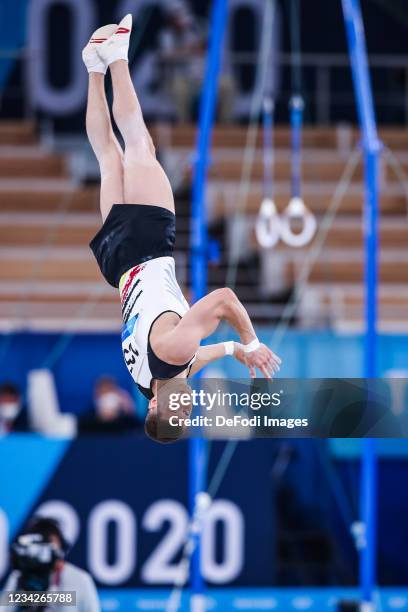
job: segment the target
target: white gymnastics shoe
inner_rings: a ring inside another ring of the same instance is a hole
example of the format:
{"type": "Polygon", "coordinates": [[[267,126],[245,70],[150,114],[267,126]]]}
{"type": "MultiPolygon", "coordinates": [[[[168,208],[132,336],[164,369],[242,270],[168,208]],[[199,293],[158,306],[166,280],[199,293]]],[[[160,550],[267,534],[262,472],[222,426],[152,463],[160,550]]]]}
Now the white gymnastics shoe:
{"type": "Polygon", "coordinates": [[[96,72],[106,74],[107,66],[99,56],[96,49],[102,44],[109,39],[111,35],[117,30],[117,24],[109,24],[98,29],[93,33],[88,43],[83,50],[82,57],[88,72],[96,72]]]}
{"type": "Polygon", "coordinates": [[[128,54],[129,44],[132,27],[132,14],[127,14],[118,25],[116,31],[112,34],[108,40],[103,42],[97,49],[97,53],[101,59],[107,66],[118,60],[123,60],[128,61],[128,54]]]}

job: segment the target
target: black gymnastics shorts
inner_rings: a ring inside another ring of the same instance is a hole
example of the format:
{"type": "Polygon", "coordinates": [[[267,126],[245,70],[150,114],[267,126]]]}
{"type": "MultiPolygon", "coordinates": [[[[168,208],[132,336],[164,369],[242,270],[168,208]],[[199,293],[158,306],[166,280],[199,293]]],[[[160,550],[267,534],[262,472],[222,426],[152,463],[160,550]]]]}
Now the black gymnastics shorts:
{"type": "Polygon", "coordinates": [[[90,247],[94,254],[100,269],[107,282],[114,287],[118,288],[122,275],[135,266],[146,261],[160,257],[172,256],[175,242],[175,214],[164,207],[159,206],[135,204],[115,204],[110,211],[102,227],[90,243],[90,247]]]}

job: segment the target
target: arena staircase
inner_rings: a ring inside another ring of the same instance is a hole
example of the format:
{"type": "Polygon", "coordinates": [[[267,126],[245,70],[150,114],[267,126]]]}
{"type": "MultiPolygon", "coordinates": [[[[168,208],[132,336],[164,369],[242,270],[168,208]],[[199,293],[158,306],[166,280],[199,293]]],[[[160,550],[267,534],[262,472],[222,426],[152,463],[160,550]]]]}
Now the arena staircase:
{"type": "MultiPolygon", "coordinates": [[[[238,259],[236,284],[239,295],[247,304],[252,316],[260,322],[269,322],[279,317],[283,307],[302,272],[305,260],[315,244],[303,249],[292,249],[280,243],[276,248],[266,251],[259,248],[255,236],[254,225],[263,193],[263,164],[261,136],[258,137],[248,197],[243,205],[245,231],[237,234],[240,247],[230,249],[234,239],[234,226],[240,223],[236,216],[237,208],[243,204],[240,198],[240,184],[246,135],[246,128],[217,128],[214,136],[207,202],[213,234],[224,237],[221,263],[209,269],[210,285],[214,287],[224,284],[229,277],[228,268],[238,259]]],[[[296,312],[296,321],[306,327],[329,326],[347,330],[361,330],[363,322],[363,249],[362,232],[363,168],[361,162],[355,172],[317,261],[311,270],[306,290],[296,312]]],[[[389,330],[406,328],[408,323],[408,201],[407,196],[408,182],[403,185],[391,164],[382,162],[381,181],[380,320],[380,328],[389,330]]],[[[306,128],[303,137],[303,198],[320,221],[326,212],[334,191],[354,148],[359,142],[359,132],[348,125],[335,128],[306,128]]],[[[185,168],[184,184],[190,182],[192,152],[196,133],[192,127],[173,130],[165,127],[156,129],[156,141],[167,154],[165,158],[169,168],[185,168]]],[[[275,130],[275,201],[281,212],[290,199],[290,130],[280,127],[275,130]]],[[[381,137],[397,158],[401,173],[408,175],[408,131],[396,128],[381,129],[381,137]]],[[[175,182],[183,184],[183,179],[175,175],[175,182]]]]}
{"type": "MultiPolygon", "coordinates": [[[[26,122],[2,122],[0,127],[0,325],[2,329],[116,329],[120,323],[120,312],[116,292],[103,281],[87,245],[100,225],[98,206],[99,190],[97,181],[78,185],[73,177],[68,159],[51,151],[39,139],[34,124],[26,122]]],[[[330,326],[357,329],[362,325],[362,243],[361,239],[362,167],[357,171],[319,258],[311,273],[306,291],[296,314],[296,321],[307,326],[330,326]]],[[[255,159],[250,192],[245,208],[245,235],[236,256],[236,290],[257,322],[269,322],[277,319],[290,296],[308,250],[293,250],[281,245],[268,252],[260,251],[254,236],[254,223],[262,194],[262,154],[259,139],[255,159]]],[[[211,236],[219,242],[220,258],[209,263],[209,284],[212,289],[226,284],[231,276],[231,238],[235,230],[235,215],[246,130],[240,127],[215,129],[208,194],[211,236]]],[[[403,189],[390,168],[383,166],[383,193],[381,204],[381,326],[387,329],[408,324],[408,241],[407,204],[403,189]]],[[[309,206],[321,219],[358,135],[352,128],[306,129],[304,137],[304,198],[309,206]]],[[[179,276],[188,296],[189,274],[189,210],[192,157],[196,131],[192,127],[174,128],[158,126],[152,130],[156,146],[177,190],[178,222],[177,253],[179,276]]],[[[281,210],[289,199],[289,129],[276,129],[276,201],[281,210]]],[[[381,136],[398,156],[404,169],[408,172],[408,131],[388,128],[381,136]]]]}

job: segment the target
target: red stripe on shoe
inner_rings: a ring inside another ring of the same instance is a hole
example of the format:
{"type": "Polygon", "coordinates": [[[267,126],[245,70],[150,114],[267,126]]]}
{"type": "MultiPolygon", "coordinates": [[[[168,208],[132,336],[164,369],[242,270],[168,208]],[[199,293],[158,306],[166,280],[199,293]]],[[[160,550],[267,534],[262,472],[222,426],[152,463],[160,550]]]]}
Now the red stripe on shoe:
{"type": "Polygon", "coordinates": [[[125,34],[130,32],[130,29],[124,28],[125,27],[121,27],[114,33],[117,34],[125,34]]]}

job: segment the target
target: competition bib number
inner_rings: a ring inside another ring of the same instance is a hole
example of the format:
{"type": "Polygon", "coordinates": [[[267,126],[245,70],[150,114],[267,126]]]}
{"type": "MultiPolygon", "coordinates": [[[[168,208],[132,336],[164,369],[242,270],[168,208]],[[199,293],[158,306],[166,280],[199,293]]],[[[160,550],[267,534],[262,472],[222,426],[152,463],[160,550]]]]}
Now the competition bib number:
{"type": "Polygon", "coordinates": [[[136,364],[140,353],[140,350],[136,343],[134,335],[133,336],[134,329],[138,315],[132,318],[123,329],[122,334],[122,350],[125,362],[130,374],[134,373],[136,364]]]}
{"type": "Polygon", "coordinates": [[[130,373],[132,374],[138,355],[139,357],[139,352],[137,349],[133,338],[131,338],[130,341],[126,342],[122,345],[124,358],[127,367],[130,373]]]}

